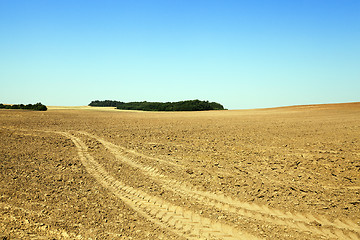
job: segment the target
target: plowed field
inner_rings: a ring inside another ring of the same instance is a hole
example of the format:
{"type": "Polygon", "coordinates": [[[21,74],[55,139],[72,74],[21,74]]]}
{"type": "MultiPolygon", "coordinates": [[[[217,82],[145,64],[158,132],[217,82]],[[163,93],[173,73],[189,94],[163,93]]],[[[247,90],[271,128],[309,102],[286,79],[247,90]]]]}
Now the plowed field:
{"type": "Polygon", "coordinates": [[[88,108],[50,107],[47,112],[36,112],[21,110],[0,110],[0,239],[343,239],[360,239],[360,103],[302,106],[269,109],[196,112],[141,112],[112,110],[108,108],[88,108]]]}

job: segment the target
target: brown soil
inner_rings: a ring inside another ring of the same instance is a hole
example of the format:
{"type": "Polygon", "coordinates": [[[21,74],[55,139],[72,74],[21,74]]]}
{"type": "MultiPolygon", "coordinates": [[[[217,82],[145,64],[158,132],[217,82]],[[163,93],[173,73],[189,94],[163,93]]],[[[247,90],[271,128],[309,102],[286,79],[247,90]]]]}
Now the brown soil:
{"type": "Polygon", "coordinates": [[[126,111],[79,108],[51,108],[46,112],[36,112],[20,110],[0,110],[0,239],[275,239],[360,239],[360,103],[302,106],[269,109],[226,111],[157,113],[126,111]]]}

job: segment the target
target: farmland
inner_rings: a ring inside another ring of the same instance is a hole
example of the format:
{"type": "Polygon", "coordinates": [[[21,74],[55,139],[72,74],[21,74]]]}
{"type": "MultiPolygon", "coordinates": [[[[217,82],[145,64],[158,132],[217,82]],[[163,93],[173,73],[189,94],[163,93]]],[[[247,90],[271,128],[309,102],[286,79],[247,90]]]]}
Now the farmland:
{"type": "Polygon", "coordinates": [[[71,107],[49,107],[47,112],[38,112],[19,110],[0,110],[0,236],[14,239],[238,239],[360,239],[360,103],[339,104],[299,106],[268,109],[189,112],[149,112],[116,110],[111,108],[71,107]]]}

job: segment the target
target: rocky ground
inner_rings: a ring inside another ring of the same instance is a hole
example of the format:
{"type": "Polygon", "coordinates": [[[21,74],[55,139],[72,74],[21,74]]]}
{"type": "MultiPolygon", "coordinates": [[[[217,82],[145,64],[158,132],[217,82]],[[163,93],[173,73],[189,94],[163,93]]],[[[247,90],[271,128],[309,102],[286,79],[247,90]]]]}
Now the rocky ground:
{"type": "Polygon", "coordinates": [[[360,239],[360,103],[347,104],[304,106],[269,109],[188,113],[157,113],[91,109],[51,108],[46,112],[36,112],[20,110],[0,110],[0,238],[7,239],[273,239],[360,239]]]}

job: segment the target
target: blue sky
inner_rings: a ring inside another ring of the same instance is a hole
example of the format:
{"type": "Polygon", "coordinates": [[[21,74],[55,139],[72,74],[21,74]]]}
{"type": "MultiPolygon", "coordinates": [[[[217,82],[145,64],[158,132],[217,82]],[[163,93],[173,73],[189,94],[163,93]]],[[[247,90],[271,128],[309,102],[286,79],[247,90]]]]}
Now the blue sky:
{"type": "Polygon", "coordinates": [[[141,0],[137,1],[81,0],[23,0],[0,0],[0,103],[30,103],[41,102],[47,105],[87,105],[91,100],[148,101],[175,101],[193,99],[216,101],[231,109],[255,108],[318,103],[349,102],[360,101],[360,0],[254,0],[250,1],[234,0],[141,0]]]}

